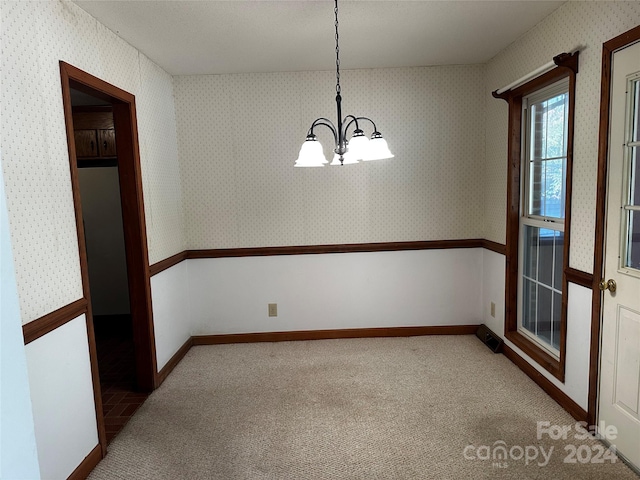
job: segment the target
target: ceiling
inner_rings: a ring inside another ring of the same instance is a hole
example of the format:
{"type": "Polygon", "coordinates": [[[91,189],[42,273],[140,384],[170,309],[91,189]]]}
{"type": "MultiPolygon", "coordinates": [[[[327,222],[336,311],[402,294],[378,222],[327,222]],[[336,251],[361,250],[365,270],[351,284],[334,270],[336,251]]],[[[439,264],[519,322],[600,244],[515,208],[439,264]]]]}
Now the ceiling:
{"type": "MultiPolygon", "coordinates": [[[[331,70],[335,68],[334,12],[332,1],[293,0],[173,1],[130,1],[74,0],[78,5],[146,55],[172,75],[210,74],[258,72],[331,70]]],[[[341,68],[351,69],[485,63],[565,2],[558,1],[483,1],[383,1],[345,0],[339,2],[341,68]]]]}

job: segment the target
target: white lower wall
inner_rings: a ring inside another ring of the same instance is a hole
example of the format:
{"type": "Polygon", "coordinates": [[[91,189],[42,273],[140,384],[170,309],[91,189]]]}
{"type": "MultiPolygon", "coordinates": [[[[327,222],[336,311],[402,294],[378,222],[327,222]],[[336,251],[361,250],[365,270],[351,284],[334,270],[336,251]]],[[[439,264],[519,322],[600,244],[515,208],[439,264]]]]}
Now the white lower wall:
{"type": "Polygon", "coordinates": [[[486,249],[483,251],[482,284],[482,301],[483,323],[487,325],[493,332],[503,337],[504,331],[505,307],[505,269],[506,267],[505,256],[486,249]],[[491,302],[495,303],[495,316],[491,316],[491,302]]]}
{"type": "MultiPolygon", "coordinates": [[[[201,259],[184,261],[152,277],[151,282],[158,369],[162,368],[191,335],[353,328],[459,325],[484,323],[502,337],[504,332],[505,256],[483,249],[437,250],[201,259]],[[278,317],[268,317],[267,303],[278,303],[278,317]],[[496,305],[495,318],[489,314],[492,300],[496,305]]],[[[39,462],[43,478],[66,478],[98,443],[85,318],[81,316],[25,346],[28,367],[39,462]]],[[[583,408],[587,409],[591,293],[590,289],[570,284],[569,298],[566,381],[563,385],[512,344],[506,343],[583,408]]]]}
{"type": "MultiPolygon", "coordinates": [[[[505,340],[506,344],[567,395],[581,407],[587,411],[588,405],[589,373],[589,365],[592,293],[590,289],[574,284],[569,284],[568,298],[566,359],[565,372],[565,382],[562,383],[509,341],[505,340]]],[[[484,323],[494,332],[504,338],[505,276],[505,256],[485,250],[483,257],[483,299],[484,323]],[[489,305],[492,301],[496,303],[496,318],[490,315],[489,305]]]]}
{"type": "MultiPolygon", "coordinates": [[[[566,362],[566,375],[564,387],[564,391],[584,409],[588,409],[590,353],[592,308],[592,290],[579,285],[570,283],[568,295],[567,339],[566,362]]],[[[561,385],[557,380],[553,378],[555,385],[561,385]]]]}
{"type": "Polygon", "coordinates": [[[39,462],[42,479],[63,479],[68,477],[98,443],[97,425],[92,382],[85,315],[76,318],[25,346],[27,361],[39,462]]]}
{"type": "Polygon", "coordinates": [[[481,295],[482,249],[448,249],[434,250],[229,258],[188,260],[189,285],[188,298],[195,335],[306,330],[409,326],[429,326],[477,324],[481,322],[481,295]],[[268,317],[268,303],[278,303],[278,317],[268,317]]]}
{"type": "Polygon", "coordinates": [[[192,326],[189,314],[189,300],[187,296],[188,279],[187,274],[187,262],[184,261],[151,277],[151,285],[157,364],[157,370],[160,371],[183,344],[190,338],[192,326]]]}

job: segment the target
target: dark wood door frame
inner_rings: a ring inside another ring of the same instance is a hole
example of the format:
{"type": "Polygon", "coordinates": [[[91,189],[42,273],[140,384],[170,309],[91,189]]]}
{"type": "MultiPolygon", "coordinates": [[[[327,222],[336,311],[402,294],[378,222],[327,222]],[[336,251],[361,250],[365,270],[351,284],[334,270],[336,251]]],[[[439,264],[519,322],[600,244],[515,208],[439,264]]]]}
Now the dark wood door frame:
{"type": "Polygon", "coordinates": [[[596,214],[594,263],[593,270],[591,335],[589,377],[588,410],[588,423],[595,426],[597,419],[600,355],[602,292],[598,289],[598,284],[603,275],[604,267],[604,252],[606,212],[607,180],[610,111],[610,92],[612,76],[612,63],[614,52],[640,41],[640,25],[608,41],[603,44],[599,134],[596,214]]]}
{"type": "Polygon", "coordinates": [[[75,147],[70,89],[76,89],[108,101],[113,105],[114,126],[117,140],[117,151],[127,269],[134,338],[137,381],[140,390],[151,391],[156,387],[157,367],[152,309],[148,254],[139,152],[135,99],[133,95],[62,61],[60,65],[63,101],[69,156],[72,187],[84,298],[88,300],[87,326],[99,439],[103,457],[106,453],[106,439],[97,361],[97,356],[91,306],[87,258],[75,147]]]}

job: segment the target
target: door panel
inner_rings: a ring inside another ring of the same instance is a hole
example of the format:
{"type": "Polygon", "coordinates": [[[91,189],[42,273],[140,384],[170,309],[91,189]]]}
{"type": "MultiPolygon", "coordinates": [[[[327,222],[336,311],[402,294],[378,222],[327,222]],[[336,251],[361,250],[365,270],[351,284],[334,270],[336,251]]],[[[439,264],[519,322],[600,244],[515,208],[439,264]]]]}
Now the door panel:
{"type": "Polygon", "coordinates": [[[602,344],[600,361],[599,424],[614,425],[618,432],[616,438],[607,438],[627,460],[640,467],[640,258],[637,253],[640,249],[639,221],[640,215],[639,196],[635,186],[640,186],[640,171],[636,171],[637,151],[637,139],[640,91],[640,42],[616,52],[613,57],[608,163],[606,235],[605,240],[604,279],[615,281],[601,286],[609,288],[604,292],[602,312],[602,344]]]}
{"type": "Polygon", "coordinates": [[[640,419],[638,415],[640,384],[640,349],[638,344],[640,340],[640,314],[623,307],[619,307],[618,321],[616,337],[616,358],[614,369],[616,375],[614,404],[628,413],[637,420],[640,419]]]}

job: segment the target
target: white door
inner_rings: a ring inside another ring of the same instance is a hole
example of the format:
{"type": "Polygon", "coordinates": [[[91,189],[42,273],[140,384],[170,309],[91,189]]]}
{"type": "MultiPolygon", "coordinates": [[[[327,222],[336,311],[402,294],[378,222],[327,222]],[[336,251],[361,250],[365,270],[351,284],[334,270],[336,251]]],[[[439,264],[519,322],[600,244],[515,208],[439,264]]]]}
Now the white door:
{"type": "Polygon", "coordinates": [[[610,436],[608,440],[625,457],[636,466],[640,466],[640,107],[640,42],[614,53],[613,60],[611,94],[607,212],[604,276],[605,282],[600,288],[616,283],[617,288],[610,288],[604,292],[603,307],[602,342],[600,365],[599,424],[613,425],[618,430],[616,438],[610,436]]]}

